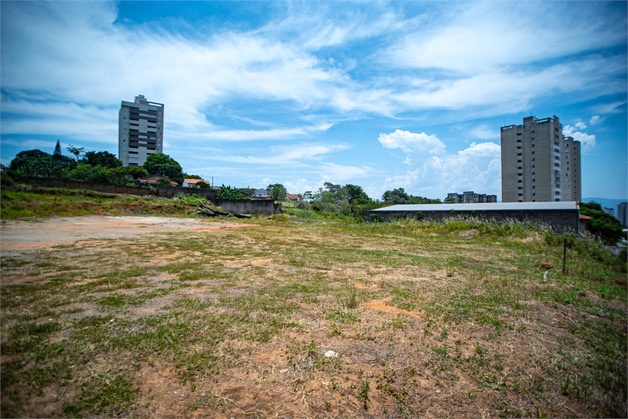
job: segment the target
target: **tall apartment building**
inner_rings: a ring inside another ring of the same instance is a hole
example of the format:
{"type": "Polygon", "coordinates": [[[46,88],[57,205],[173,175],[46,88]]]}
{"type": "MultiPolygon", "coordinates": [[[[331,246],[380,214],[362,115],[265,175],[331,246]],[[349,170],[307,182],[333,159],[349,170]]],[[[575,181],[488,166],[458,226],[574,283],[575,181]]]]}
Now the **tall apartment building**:
{"type": "Polygon", "coordinates": [[[617,205],[617,217],[620,222],[622,226],[627,227],[628,209],[628,204],[627,202],[623,202],[617,205]]]}
{"type": "Polygon", "coordinates": [[[134,102],[130,102],[122,101],[119,117],[119,158],[122,162],[124,166],[142,166],[150,154],[163,152],[163,138],[164,104],[147,101],[143,94],[136,97],[134,102]]]}
{"type": "Polygon", "coordinates": [[[571,137],[564,137],[561,124],[558,117],[539,119],[532,116],[524,118],[523,125],[513,125],[501,127],[502,198],[502,202],[538,202],[561,201],[581,201],[581,181],[580,142],[575,140],[571,137]]]}

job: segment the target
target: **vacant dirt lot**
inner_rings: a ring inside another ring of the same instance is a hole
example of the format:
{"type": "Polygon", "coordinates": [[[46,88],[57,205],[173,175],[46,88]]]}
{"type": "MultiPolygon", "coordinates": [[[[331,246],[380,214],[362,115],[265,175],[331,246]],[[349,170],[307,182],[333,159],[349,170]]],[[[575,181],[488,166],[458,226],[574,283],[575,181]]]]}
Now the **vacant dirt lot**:
{"type": "Polygon", "coordinates": [[[559,267],[563,249],[536,231],[462,224],[454,226],[407,223],[368,225],[328,221],[305,221],[287,217],[258,218],[255,222],[193,218],[87,216],[25,221],[1,221],[2,415],[17,417],[205,417],[228,418],[279,417],[557,417],[625,416],[626,408],[626,290],[615,282],[626,275],[601,257],[570,249],[569,275],[541,268],[543,263],[559,267]]]}
{"type": "Polygon", "coordinates": [[[124,216],[85,216],[81,217],[67,217],[26,220],[1,220],[0,225],[0,250],[4,251],[33,249],[75,242],[83,240],[102,239],[114,239],[160,232],[197,231],[220,228],[239,228],[247,226],[239,223],[209,221],[201,219],[156,217],[124,216]]]}

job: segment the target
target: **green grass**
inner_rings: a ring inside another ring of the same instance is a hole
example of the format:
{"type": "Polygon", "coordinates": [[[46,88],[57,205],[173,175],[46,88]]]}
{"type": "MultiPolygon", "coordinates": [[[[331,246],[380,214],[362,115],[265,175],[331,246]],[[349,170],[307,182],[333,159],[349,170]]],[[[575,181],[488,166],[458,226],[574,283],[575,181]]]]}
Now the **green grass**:
{"type": "MultiPolygon", "coordinates": [[[[627,384],[626,287],[617,283],[626,278],[625,262],[605,251],[597,242],[569,237],[568,270],[551,269],[544,279],[543,262],[562,267],[562,238],[522,224],[501,226],[457,219],[443,224],[410,221],[364,224],[342,217],[295,211],[296,217],[263,217],[239,222],[248,228],[141,235],[133,239],[109,240],[94,247],[68,246],[13,254],[2,259],[1,328],[3,414],[10,416],[192,416],[197,409],[207,416],[330,416],[385,417],[457,416],[456,406],[464,406],[469,416],[542,416],[625,417],[627,384]],[[159,372],[147,382],[147,372],[159,372]]],[[[76,195],[68,202],[110,198],[76,195]]],[[[36,199],[16,192],[12,201],[36,199]]]]}

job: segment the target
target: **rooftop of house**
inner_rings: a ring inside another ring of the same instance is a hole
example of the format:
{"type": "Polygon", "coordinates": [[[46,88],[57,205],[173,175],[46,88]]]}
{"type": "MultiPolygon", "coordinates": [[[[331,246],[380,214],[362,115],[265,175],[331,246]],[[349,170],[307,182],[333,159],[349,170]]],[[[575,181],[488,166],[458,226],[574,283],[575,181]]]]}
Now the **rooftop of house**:
{"type": "Polygon", "coordinates": [[[195,184],[199,182],[203,182],[209,184],[210,184],[209,181],[201,179],[190,179],[186,178],[185,181],[187,181],[188,184],[195,184]]]}

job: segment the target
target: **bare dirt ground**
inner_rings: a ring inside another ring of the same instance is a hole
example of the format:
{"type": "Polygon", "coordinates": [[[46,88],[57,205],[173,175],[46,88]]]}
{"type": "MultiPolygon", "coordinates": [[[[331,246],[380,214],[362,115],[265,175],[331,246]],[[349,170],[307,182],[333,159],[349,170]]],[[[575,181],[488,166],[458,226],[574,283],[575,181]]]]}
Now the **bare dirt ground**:
{"type": "Polygon", "coordinates": [[[224,221],[220,222],[188,218],[123,216],[85,216],[81,217],[66,217],[39,219],[35,219],[31,221],[17,220],[2,220],[0,224],[0,251],[4,251],[36,249],[71,243],[84,240],[103,239],[114,239],[137,236],[152,233],[215,229],[220,228],[237,228],[246,227],[246,225],[224,221]]]}
{"type": "MultiPolygon", "coordinates": [[[[543,273],[535,267],[549,258],[547,251],[475,242],[476,233],[406,237],[399,234],[359,234],[314,224],[284,224],[277,220],[260,220],[253,224],[231,220],[127,216],[85,216],[0,221],[3,355],[2,417],[205,417],[228,418],[279,417],[305,418],[338,417],[583,417],[623,415],[625,408],[604,408],[623,394],[597,386],[579,360],[589,359],[603,366],[607,359],[596,359],[584,340],[597,331],[590,324],[616,325],[624,320],[606,320],[572,304],[539,301],[537,295],[565,293],[558,282],[543,282],[543,273]]],[[[625,294],[614,297],[614,275],[602,291],[611,296],[599,304],[610,314],[625,313],[625,294]]],[[[588,288],[572,293],[587,300],[587,308],[601,298],[588,288]]],[[[619,374],[609,369],[608,382],[619,374]]],[[[533,234],[530,244],[542,248],[533,234]]],[[[616,349],[619,359],[626,354],[616,349]]]]}

